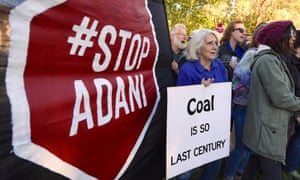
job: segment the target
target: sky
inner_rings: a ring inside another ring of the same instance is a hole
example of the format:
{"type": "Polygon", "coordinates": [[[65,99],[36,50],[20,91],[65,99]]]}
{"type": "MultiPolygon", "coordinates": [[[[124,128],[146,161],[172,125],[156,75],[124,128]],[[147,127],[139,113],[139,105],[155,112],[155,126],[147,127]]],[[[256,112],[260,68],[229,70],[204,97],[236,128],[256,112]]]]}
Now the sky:
{"type": "Polygon", "coordinates": [[[24,1],[26,0],[0,0],[0,4],[2,4],[6,5],[10,7],[14,7],[19,4],[23,2],[24,1]]]}

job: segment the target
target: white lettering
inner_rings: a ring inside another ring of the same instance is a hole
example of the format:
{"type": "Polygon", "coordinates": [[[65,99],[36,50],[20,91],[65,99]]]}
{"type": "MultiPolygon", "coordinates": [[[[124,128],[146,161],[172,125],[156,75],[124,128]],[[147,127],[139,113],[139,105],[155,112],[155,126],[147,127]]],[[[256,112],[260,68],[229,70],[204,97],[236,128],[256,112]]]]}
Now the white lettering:
{"type": "Polygon", "coordinates": [[[128,54],[127,53],[127,57],[125,65],[125,69],[126,71],[130,71],[133,70],[136,65],[139,52],[141,45],[141,38],[140,34],[135,34],[132,39],[131,42],[128,54]],[[137,49],[134,56],[132,63],[130,65],[130,60],[132,56],[133,51],[135,44],[135,42],[137,42],[137,46],[136,50],[137,49]]]}
{"type": "Polygon", "coordinates": [[[101,54],[97,53],[96,52],[93,60],[92,67],[93,71],[98,72],[105,71],[108,67],[111,60],[111,52],[105,41],[108,34],[112,35],[111,36],[109,43],[111,45],[115,44],[116,40],[116,29],[111,25],[108,25],[104,26],[99,36],[98,40],[98,44],[99,46],[103,51],[105,55],[105,58],[101,64],[100,62],[101,54]]]}
{"type": "Polygon", "coordinates": [[[73,136],[77,134],[78,132],[78,125],[81,121],[86,120],[88,129],[90,129],[94,127],[90,104],[90,99],[89,94],[82,80],[75,80],[74,83],[76,97],[73,113],[72,123],[70,131],[69,136],[73,136]],[[84,112],[80,112],[80,108],[82,103],[83,103],[84,112]]]}
{"type": "Polygon", "coordinates": [[[121,45],[118,55],[115,66],[114,67],[114,71],[117,71],[119,69],[120,65],[123,55],[123,54],[126,44],[127,39],[131,38],[132,33],[128,31],[123,30],[121,29],[119,34],[122,39],[121,45]]]}
{"type": "Polygon", "coordinates": [[[140,83],[140,87],[142,94],[144,107],[148,106],[147,105],[147,101],[144,85],[144,79],[142,74],[140,74],[140,78],[141,82],[140,83]]]}
{"type": "Polygon", "coordinates": [[[138,70],[142,64],[142,60],[148,56],[150,51],[150,39],[147,37],[143,37],[138,33],[134,34],[134,36],[132,32],[126,30],[120,29],[118,34],[116,27],[112,25],[105,25],[102,29],[99,34],[98,41],[98,45],[103,52],[103,54],[99,53],[95,53],[92,64],[92,70],[95,72],[102,72],[108,69],[112,62],[115,62],[113,69],[115,71],[123,70],[127,71],[131,71],[135,69],[138,70]],[[112,54],[117,54],[116,59],[112,59],[112,54]],[[127,48],[129,50],[126,54],[124,53],[127,48]],[[109,38],[109,42],[106,42],[108,36],[109,38]],[[120,42],[120,47],[118,46],[120,42]]]}
{"type": "Polygon", "coordinates": [[[115,117],[117,120],[120,116],[120,109],[123,108],[124,108],[125,112],[126,115],[127,113],[128,115],[129,111],[128,105],[126,101],[125,91],[124,82],[120,77],[116,77],[117,83],[116,99],[115,102],[115,117]]]}
{"type": "Polygon", "coordinates": [[[96,99],[97,105],[97,112],[98,122],[98,126],[101,126],[110,122],[112,117],[112,87],[111,83],[108,80],[101,78],[97,79],[95,79],[94,82],[95,85],[97,90],[97,101],[96,99]],[[106,104],[107,113],[105,116],[103,113],[104,108],[101,106],[104,104],[103,101],[103,89],[104,85],[107,89],[106,104]]]}
{"type": "MultiPolygon", "coordinates": [[[[111,122],[113,118],[116,119],[120,118],[120,113],[122,109],[126,115],[134,112],[138,109],[142,109],[143,107],[147,107],[147,98],[145,93],[144,82],[144,78],[142,74],[133,76],[127,76],[128,82],[123,79],[119,76],[116,77],[116,82],[110,82],[109,80],[102,78],[97,78],[93,80],[97,95],[96,99],[97,121],[97,126],[99,127],[107,124],[111,122]],[[129,95],[128,100],[126,95],[129,95]],[[114,88],[113,84],[116,86],[114,88]]],[[[79,122],[86,121],[88,129],[94,128],[94,123],[93,119],[91,106],[90,101],[90,96],[88,91],[85,85],[82,80],[74,80],[75,93],[76,97],[73,110],[72,124],[70,130],[69,136],[73,136],[78,134],[79,122]]]]}
{"type": "Polygon", "coordinates": [[[134,102],[134,97],[135,99],[139,109],[143,108],[142,107],[141,97],[140,92],[138,89],[139,81],[137,74],[135,77],[136,82],[135,86],[133,80],[131,76],[128,77],[129,85],[129,96],[130,106],[132,113],[135,109],[134,102]]]}
{"type": "Polygon", "coordinates": [[[144,37],[143,40],[143,44],[140,57],[139,56],[138,64],[136,69],[139,69],[143,58],[146,58],[148,56],[150,48],[150,41],[148,37],[144,37]]]}

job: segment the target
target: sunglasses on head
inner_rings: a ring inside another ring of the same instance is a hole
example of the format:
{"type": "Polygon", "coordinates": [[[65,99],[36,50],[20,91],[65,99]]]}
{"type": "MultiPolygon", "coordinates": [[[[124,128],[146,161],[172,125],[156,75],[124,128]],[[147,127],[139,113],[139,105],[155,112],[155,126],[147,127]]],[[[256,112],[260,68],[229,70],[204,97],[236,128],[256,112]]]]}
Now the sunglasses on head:
{"type": "Polygon", "coordinates": [[[245,29],[241,28],[234,28],[233,31],[239,30],[240,33],[244,33],[245,31],[245,29]]]}

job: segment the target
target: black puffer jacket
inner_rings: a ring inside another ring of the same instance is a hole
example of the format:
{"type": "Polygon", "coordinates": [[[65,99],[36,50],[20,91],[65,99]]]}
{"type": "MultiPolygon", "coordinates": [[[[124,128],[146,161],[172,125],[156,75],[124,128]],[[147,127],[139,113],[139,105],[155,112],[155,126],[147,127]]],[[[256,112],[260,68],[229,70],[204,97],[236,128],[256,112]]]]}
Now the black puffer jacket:
{"type": "Polygon", "coordinates": [[[299,97],[300,97],[300,58],[297,57],[293,54],[290,59],[286,61],[287,66],[293,78],[295,85],[295,95],[299,97]]]}

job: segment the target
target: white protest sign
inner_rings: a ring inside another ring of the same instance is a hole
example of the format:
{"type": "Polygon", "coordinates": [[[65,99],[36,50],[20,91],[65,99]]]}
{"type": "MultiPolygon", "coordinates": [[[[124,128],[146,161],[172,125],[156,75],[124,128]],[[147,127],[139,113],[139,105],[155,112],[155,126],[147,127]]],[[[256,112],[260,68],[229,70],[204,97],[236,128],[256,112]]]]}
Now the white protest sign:
{"type": "Polygon", "coordinates": [[[167,112],[167,139],[166,158],[167,179],[171,178],[184,172],[208,163],[215,160],[225,157],[229,155],[230,137],[231,96],[231,82],[224,83],[214,83],[207,87],[200,85],[195,85],[175,87],[169,87],[167,90],[168,95],[167,112]]]}

